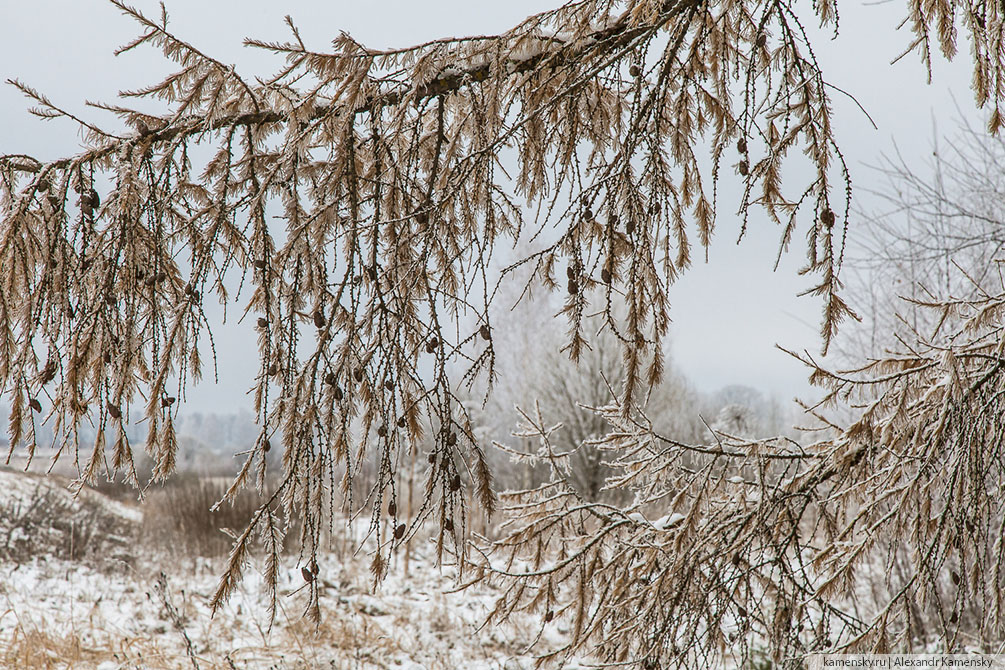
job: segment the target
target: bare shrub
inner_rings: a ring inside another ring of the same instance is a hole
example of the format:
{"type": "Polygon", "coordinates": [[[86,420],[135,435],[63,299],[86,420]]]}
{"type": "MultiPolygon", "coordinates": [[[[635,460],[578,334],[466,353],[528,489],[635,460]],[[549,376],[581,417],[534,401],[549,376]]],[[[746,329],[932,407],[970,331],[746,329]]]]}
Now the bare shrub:
{"type": "Polygon", "coordinates": [[[0,559],[22,563],[37,557],[53,557],[72,560],[88,558],[132,560],[130,549],[136,531],[132,521],[106,506],[102,497],[85,495],[76,497],[53,481],[39,478],[29,478],[36,482],[29,495],[7,497],[0,506],[0,559]]]}

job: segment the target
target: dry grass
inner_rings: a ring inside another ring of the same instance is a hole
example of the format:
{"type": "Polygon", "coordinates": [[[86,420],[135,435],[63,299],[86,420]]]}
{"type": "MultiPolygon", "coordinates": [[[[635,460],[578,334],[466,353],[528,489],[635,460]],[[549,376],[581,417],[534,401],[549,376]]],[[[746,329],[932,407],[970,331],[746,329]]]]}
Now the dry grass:
{"type": "Polygon", "coordinates": [[[26,629],[19,623],[8,642],[0,653],[0,660],[5,668],[21,668],[35,670],[54,670],[58,668],[80,667],[86,664],[93,665],[111,658],[110,653],[85,647],[79,635],[73,632],[61,636],[34,628],[26,629]]]}
{"type": "Polygon", "coordinates": [[[226,555],[230,551],[233,540],[222,529],[241,530],[247,525],[263,499],[256,492],[249,490],[242,491],[232,500],[211,511],[214,505],[223,498],[229,484],[225,478],[202,477],[194,473],[181,473],[159,487],[149,492],[143,504],[144,520],[142,541],[154,549],[189,556],[213,557],[226,555]]]}
{"type": "MultiPolygon", "coordinates": [[[[229,548],[230,539],[217,528],[244,523],[259,499],[252,493],[242,494],[238,503],[210,516],[207,510],[222,496],[223,481],[188,474],[148,493],[142,505],[143,521],[128,549],[132,557],[126,570],[94,570],[93,550],[88,561],[34,541],[31,554],[20,561],[0,561],[0,669],[175,670],[303,670],[318,668],[388,669],[399,663],[417,663],[428,670],[447,670],[475,660],[477,668],[502,668],[501,657],[521,654],[537,631],[510,626],[486,636],[474,630],[481,616],[471,604],[472,593],[447,595],[439,592],[453,585],[450,572],[433,567],[433,539],[428,531],[414,537],[413,561],[406,576],[402,560],[394,561],[381,593],[373,594],[366,552],[356,557],[348,548],[367,543],[365,522],[341,530],[353,539],[338,535],[319,556],[318,593],[323,614],[319,625],[302,617],[309,597],[295,556],[283,556],[276,621],[270,630],[265,595],[255,559],[244,583],[213,618],[207,605],[220,571],[220,553],[229,548]],[[168,574],[160,588],[155,584],[161,570],[168,574]]],[[[100,515],[121,506],[92,491],[79,496],[100,515]]],[[[27,509],[46,510],[48,497],[29,485],[23,504],[27,509]]],[[[59,505],[37,518],[59,526],[59,505]]],[[[97,524],[93,539],[94,546],[104,546],[103,525],[97,524]]]]}

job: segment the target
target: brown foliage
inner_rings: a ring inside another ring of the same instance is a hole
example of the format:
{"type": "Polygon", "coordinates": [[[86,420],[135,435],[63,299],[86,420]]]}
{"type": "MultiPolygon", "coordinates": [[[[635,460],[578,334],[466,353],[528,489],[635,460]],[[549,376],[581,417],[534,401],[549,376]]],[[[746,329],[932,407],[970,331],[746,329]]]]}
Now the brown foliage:
{"type": "MultiPolygon", "coordinates": [[[[838,293],[851,184],[832,132],[827,87],[802,29],[803,19],[837,26],[837,6],[829,0],[804,8],[788,2],[672,0],[569,2],[496,36],[446,39],[403,49],[376,52],[341,34],[327,53],[308,49],[291,20],[289,43],[247,42],[286,58],[276,76],[252,81],[171,33],[165,10],[157,20],[113,0],[143,31],[123,52],[149,43],[178,65],[175,74],[124,97],[165,99],[171,113],[156,117],[119,105],[102,105],[122,117],[130,130],[113,132],[67,113],[24,83],[12,82],[36,103],[35,114],[79,122],[88,146],[77,156],[45,163],[28,156],[0,156],[0,378],[11,400],[10,444],[33,443],[39,416],[52,422],[63,452],[78,457],[80,423],[94,422],[98,437],[80,468],[90,482],[104,465],[134,475],[133,453],[123,425],[140,412],[159,479],[174,471],[177,445],[173,422],[186,385],[203,373],[204,299],[232,300],[226,287],[239,278],[261,352],[253,400],[262,432],[226,497],[232,501],[253,478],[265,490],[267,450],[281,451],[283,476],[239,537],[214,604],[234,589],[256,531],[274,554],[283,542],[277,507],[303,518],[300,542],[310,558],[340,496],[354,509],[370,503],[378,532],[385,495],[395,500],[395,471],[424,435],[434,442],[417,523],[432,515],[441,522],[437,549],[464,555],[464,500],[468,486],[491,508],[490,477],[456,385],[493,377],[495,354],[489,308],[499,287],[519,266],[531,269],[525,288],[565,286],[570,357],[579,360],[591,328],[611,330],[621,345],[625,372],[617,403],[600,411],[615,428],[600,444],[617,446],[624,473],[608,484],[638,488],[641,506],[663,502],[669,525],[658,529],[619,510],[579,503],[560,478],[528,497],[511,549],[530,548],[538,564],[558,545],[558,564],[518,575],[499,612],[540,607],[574,620],[574,647],[596,642],[605,659],[655,662],[681,652],[706,656],[725,644],[723,621],[758,627],[779,655],[802,653],[809,639],[791,631],[790,620],[846,626],[843,645],[886,644],[890,612],[863,628],[796,564],[823,541],[817,563],[843,585],[876,535],[868,533],[860,553],[846,536],[866,522],[903,529],[939,478],[965,464],[976,432],[995,434],[1001,311],[989,302],[980,314],[989,335],[936,356],[936,344],[881,371],[879,400],[858,426],[809,449],[720,436],[704,447],[654,436],[637,410],[643,391],[661,380],[671,284],[690,264],[694,244],[707,248],[716,222],[715,192],[724,162],[745,186],[739,208],[745,230],[752,204],[782,226],[781,254],[800,226],[807,237],[807,267],[823,305],[824,348],[851,310],[838,293]],[[499,273],[492,271],[495,248],[528,235],[540,244],[499,273]],[[846,515],[877,480],[904,495],[846,515]],[[376,481],[363,501],[352,499],[353,479],[366,459],[376,464],[376,481]],[[556,582],[573,584],[577,598],[556,609],[556,582]],[[212,157],[197,166],[188,151],[199,141],[212,147],[212,157]],[[796,172],[781,174],[796,152],[809,158],[796,172]],[[811,509],[821,526],[802,534],[811,509]],[[279,210],[283,224],[269,224],[271,206],[279,210]]],[[[966,8],[965,24],[975,40],[977,102],[995,105],[991,126],[1000,126],[1002,9],[993,3],[966,8]]],[[[957,5],[908,2],[915,49],[928,60],[930,30],[947,56],[955,50],[957,5]]],[[[915,523],[917,542],[970,540],[942,535],[987,501],[970,468],[972,496],[948,501],[952,523],[915,523]]],[[[393,542],[385,542],[372,559],[373,574],[384,575],[393,542]]],[[[997,571],[961,582],[982,594],[997,571]]],[[[860,382],[819,373],[839,391],[860,382]]],[[[938,562],[919,571],[933,589],[938,562]]]]}

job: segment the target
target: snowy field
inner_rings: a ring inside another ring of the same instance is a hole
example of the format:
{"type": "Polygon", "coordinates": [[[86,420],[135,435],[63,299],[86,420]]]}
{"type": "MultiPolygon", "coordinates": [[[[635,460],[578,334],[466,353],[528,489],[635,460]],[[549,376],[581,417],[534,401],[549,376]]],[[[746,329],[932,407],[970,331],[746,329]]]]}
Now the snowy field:
{"type": "MultiPolygon", "coordinates": [[[[276,669],[325,668],[434,670],[459,668],[516,670],[533,668],[534,654],[526,648],[540,634],[541,617],[520,618],[504,626],[479,627],[494,602],[494,594],[483,587],[452,594],[456,583],[452,566],[433,566],[431,543],[416,541],[406,575],[403,560],[398,556],[381,586],[374,590],[366,552],[321,555],[318,582],[322,621],[318,627],[303,617],[308,593],[294,554],[288,557],[279,591],[279,608],[275,623],[269,631],[268,598],[255,565],[246,571],[242,586],[215,618],[210,616],[209,602],[226,559],[180,557],[152,551],[135,539],[144,514],[142,506],[118,502],[90,490],[75,498],[64,488],[66,481],[0,469],[0,541],[7,540],[0,561],[0,668],[96,668],[100,670],[175,668],[276,669]],[[55,509],[60,517],[40,524],[39,500],[55,509]]],[[[544,628],[544,647],[562,642],[564,624],[557,621],[544,628]]]]}

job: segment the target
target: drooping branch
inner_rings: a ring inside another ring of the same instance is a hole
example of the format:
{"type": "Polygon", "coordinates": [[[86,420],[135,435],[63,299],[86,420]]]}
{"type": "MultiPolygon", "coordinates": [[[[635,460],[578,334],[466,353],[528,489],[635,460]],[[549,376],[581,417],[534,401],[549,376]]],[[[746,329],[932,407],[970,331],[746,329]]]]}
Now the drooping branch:
{"type": "MultiPolygon", "coordinates": [[[[402,50],[370,51],[344,34],[334,39],[332,54],[307,50],[293,24],[294,44],[249,43],[288,58],[279,74],[255,84],[168,31],[166,11],[156,22],[117,0],[113,3],[138,21],[144,33],[122,50],[152,44],[180,68],[162,81],[124,96],[165,100],[171,111],[159,117],[108,104],[133,130],[119,139],[22,86],[44,118],[67,118],[83,125],[87,151],[47,164],[25,156],[0,157],[0,378],[11,401],[11,448],[25,438],[33,449],[39,413],[53,422],[59,455],[93,446],[80,466],[82,479],[91,481],[102,469],[134,471],[127,427],[141,406],[158,478],[172,472],[177,446],[172,422],[191,380],[201,376],[206,342],[213,347],[204,301],[212,293],[227,306],[236,284],[259,349],[252,397],[261,431],[230,493],[254,480],[263,488],[271,449],[281,450],[283,472],[278,489],[240,539],[220,597],[234,584],[253,530],[263,530],[275,546],[278,509],[301,515],[303,554],[311,560],[336,505],[370,510],[381,545],[370,566],[377,579],[385,573],[388,554],[430,516],[439,522],[438,549],[465,552],[465,487],[490,492],[489,476],[464,398],[464,387],[492,383],[495,361],[491,306],[501,283],[528,268],[525,288],[565,289],[570,355],[586,350],[590,330],[610,329],[623,349],[620,421],[630,420],[640,391],[661,381],[672,284],[691,264],[692,233],[706,251],[715,231],[717,182],[735,147],[744,231],[756,206],[783,227],[782,249],[801,226],[807,237],[807,268],[824,303],[823,338],[826,347],[841,319],[853,314],[839,294],[850,181],[832,130],[827,89],[793,5],[766,0],[571,2],[491,38],[441,40],[402,50]],[[427,461],[425,496],[409,528],[397,520],[397,467],[420,447],[427,461]],[[782,186],[785,159],[801,151],[809,158],[804,184],[782,186]],[[529,245],[499,273],[493,255],[505,241],[529,245]],[[352,486],[366,464],[375,474],[365,491],[352,486]],[[393,517],[393,533],[381,533],[384,509],[393,517]],[[526,235],[525,212],[534,212],[534,230],[526,235]],[[831,204],[843,185],[844,210],[831,204]]],[[[781,518],[806,491],[797,489],[758,520],[781,518]]],[[[752,460],[757,466],[796,469],[803,456],[752,460]]],[[[739,457],[733,448],[688,455],[713,462],[739,457]]],[[[814,4],[818,20],[836,22],[832,2],[814,4]]]]}
{"type": "Polygon", "coordinates": [[[627,420],[619,407],[596,408],[609,424],[608,434],[577,447],[603,450],[615,470],[605,487],[633,495],[631,504],[619,507],[583,499],[550,454],[554,429],[541,416],[529,417],[520,438],[539,442],[538,452],[519,455],[551,466],[551,481],[537,488],[505,495],[506,531],[481,558],[471,582],[488,581],[503,589],[491,618],[499,621],[519,612],[538,614],[542,630],[560,617],[573,632],[567,644],[551,648],[539,643],[541,657],[562,659],[585,652],[611,665],[630,659],[644,667],[720,663],[724,653],[739,663],[764,656],[778,663],[816,653],[909,653],[920,648],[954,652],[960,644],[996,646],[1005,634],[1005,612],[1001,599],[1005,560],[1000,503],[1005,484],[1005,362],[1002,358],[1005,296],[999,292],[982,300],[947,299],[922,306],[943,315],[943,327],[910,351],[888,356],[861,369],[837,374],[804,359],[831,394],[810,411],[819,415],[836,402],[864,403],[855,419],[830,431],[830,435],[804,448],[788,440],[752,440],[715,431],[711,445],[687,444],[658,435],[641,409],[627,420]]]}

